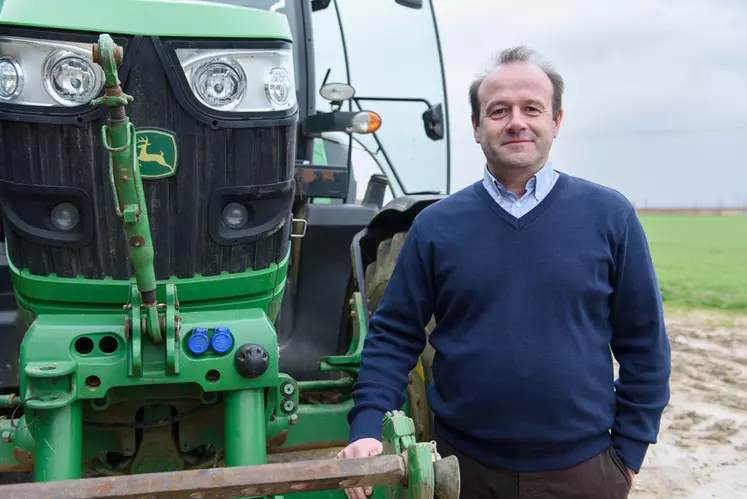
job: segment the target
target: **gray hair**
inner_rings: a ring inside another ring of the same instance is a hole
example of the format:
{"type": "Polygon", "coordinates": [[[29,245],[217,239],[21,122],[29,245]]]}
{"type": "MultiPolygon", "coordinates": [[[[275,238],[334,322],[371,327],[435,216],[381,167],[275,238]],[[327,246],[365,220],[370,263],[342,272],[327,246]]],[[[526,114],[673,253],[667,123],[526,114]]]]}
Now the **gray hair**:
{"type": "Polygon", "coordinates": [[[514,62],[529,62],[539,67],[547,75],[551,82],[553,87],[553,95],[552,102],[553,118],[557,120],[562,104],[562,97],[564,90],[564,81],[561,75],[555,70],[551,64],[540,59],[538,54],[531,49],[525,46],[518,46],[504,50],[497,55],[493,57],[493,63],[491,68],[476,78],[471,84],[469,88],[469,99],[471,108],[472,116],[476,124],[479,124],[480,116],[480,107],[477,94],[480,86],[489,72],[503,65],[514,62]]]}

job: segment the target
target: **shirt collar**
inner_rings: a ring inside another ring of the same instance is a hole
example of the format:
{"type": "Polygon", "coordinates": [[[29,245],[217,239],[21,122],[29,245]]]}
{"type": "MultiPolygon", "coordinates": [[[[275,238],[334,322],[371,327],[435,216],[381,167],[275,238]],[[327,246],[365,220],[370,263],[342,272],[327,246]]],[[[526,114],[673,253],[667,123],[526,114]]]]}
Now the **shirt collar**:
{"type": "MultiPolygon", "coordinates": [[[[548,161],[533,177],[529,179],[526,186],[527,192],[533,194],[537,201],[541,200],[549,191],[552,184],[553,174],[552,164],[548,161]]],[[[507,195],[508,191],[502,183],[495,178],[486,166],[484,172],[485,180],[496,188],[499,196],[507,195]]]]}

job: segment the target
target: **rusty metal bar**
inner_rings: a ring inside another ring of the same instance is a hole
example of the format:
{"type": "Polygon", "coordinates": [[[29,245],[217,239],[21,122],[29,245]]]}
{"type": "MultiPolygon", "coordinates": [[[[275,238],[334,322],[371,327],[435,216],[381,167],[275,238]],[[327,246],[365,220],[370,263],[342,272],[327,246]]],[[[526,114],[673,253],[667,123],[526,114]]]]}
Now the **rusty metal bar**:
{"type": "Polygon", "coordinates": [[[0,486],[0,496],[4,499],[181,499],[226,499],[302,492],[343,489],[347,487],[393,485],[405,480],[406,474],[405,459],[396,455],[382,455],[372,457],[353,459],[331,459],[234,467],[97,478],[63,481],[29,483],[0,486]]]}
{"type": "MultiPolygon", "coordinates": [[[[308,461],[320,459],[334,459],[337,454],[344,448],[344,444],[342,446],[314,449],[291,451],[277,451],[267,454],[267,463],[282,463],[304,461],[308,461]]],[[[15,448],[13,452],[19,464],[0,464],[0,473],[13,472],[29,472],[33,471],[33,456],[28,452],[15,448]]]]}

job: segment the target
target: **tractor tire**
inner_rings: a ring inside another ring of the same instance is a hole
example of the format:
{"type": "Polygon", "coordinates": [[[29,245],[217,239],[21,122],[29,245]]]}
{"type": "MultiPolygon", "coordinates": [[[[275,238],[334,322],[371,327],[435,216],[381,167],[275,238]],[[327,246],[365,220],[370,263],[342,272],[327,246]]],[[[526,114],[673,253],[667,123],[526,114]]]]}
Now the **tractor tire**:
{"type": "MultiPolygon", "coordinates": [[[[433,315],[425,328],[426,344],[424,351],[420,356],[418,364],[409,375],[408,395],[412,405],[410,417],[414,420],[418,441],[427,441],[432,440],[433,416],[427,401],[427,395],[426,391],[432,380],[432,363],[434,355],[434,351],[428,340],[431,332],[435,326],[435,320],[433,315]]],[[[389,281],[406,236],[408,232],[400,232],[381,242],[378,247],[376,260],[365,269],[365,291],[369,312],[373,314],[377,308],[383,296],[389,281]]]]}

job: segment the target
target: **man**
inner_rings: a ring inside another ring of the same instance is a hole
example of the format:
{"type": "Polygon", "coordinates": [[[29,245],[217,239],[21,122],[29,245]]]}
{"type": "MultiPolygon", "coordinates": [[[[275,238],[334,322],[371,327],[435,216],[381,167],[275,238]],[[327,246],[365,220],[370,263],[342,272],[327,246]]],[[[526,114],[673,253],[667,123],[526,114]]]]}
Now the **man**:
{"type": "MultiPolygon", "coordinates": [[[[442,455],[456,454],[462,474],[462,497],[469,499],[494,498],[614,499],[627,497],[650,444],[656,443],[662,411],[669,401],[670,352],[657,282],[643,229],[631,204],[618,192],[554,170],[547,158],[562,121],[563,78],[548,65],[534,61],[535,53],[521,46],[501,53],[497,66],[470,87],[474,136],[486,156],[485,178],[425,209],[414,221],[380,305],[371,319],[351,415],[351,442],[339,455],[340,459],[362,457],[381,453],[381,423],[385,411],[402,407],[407,378],[425,344],[424,328],[433,313],[438,324],[429,337],[435,353],[429,403],[435,415],[435,437],[442,455]],[[620,365],[619,379],[613,382],[612,352],[620,365]]],[[[364,498],[371,490],[347,490],[348,498],[364,498]]]]}

